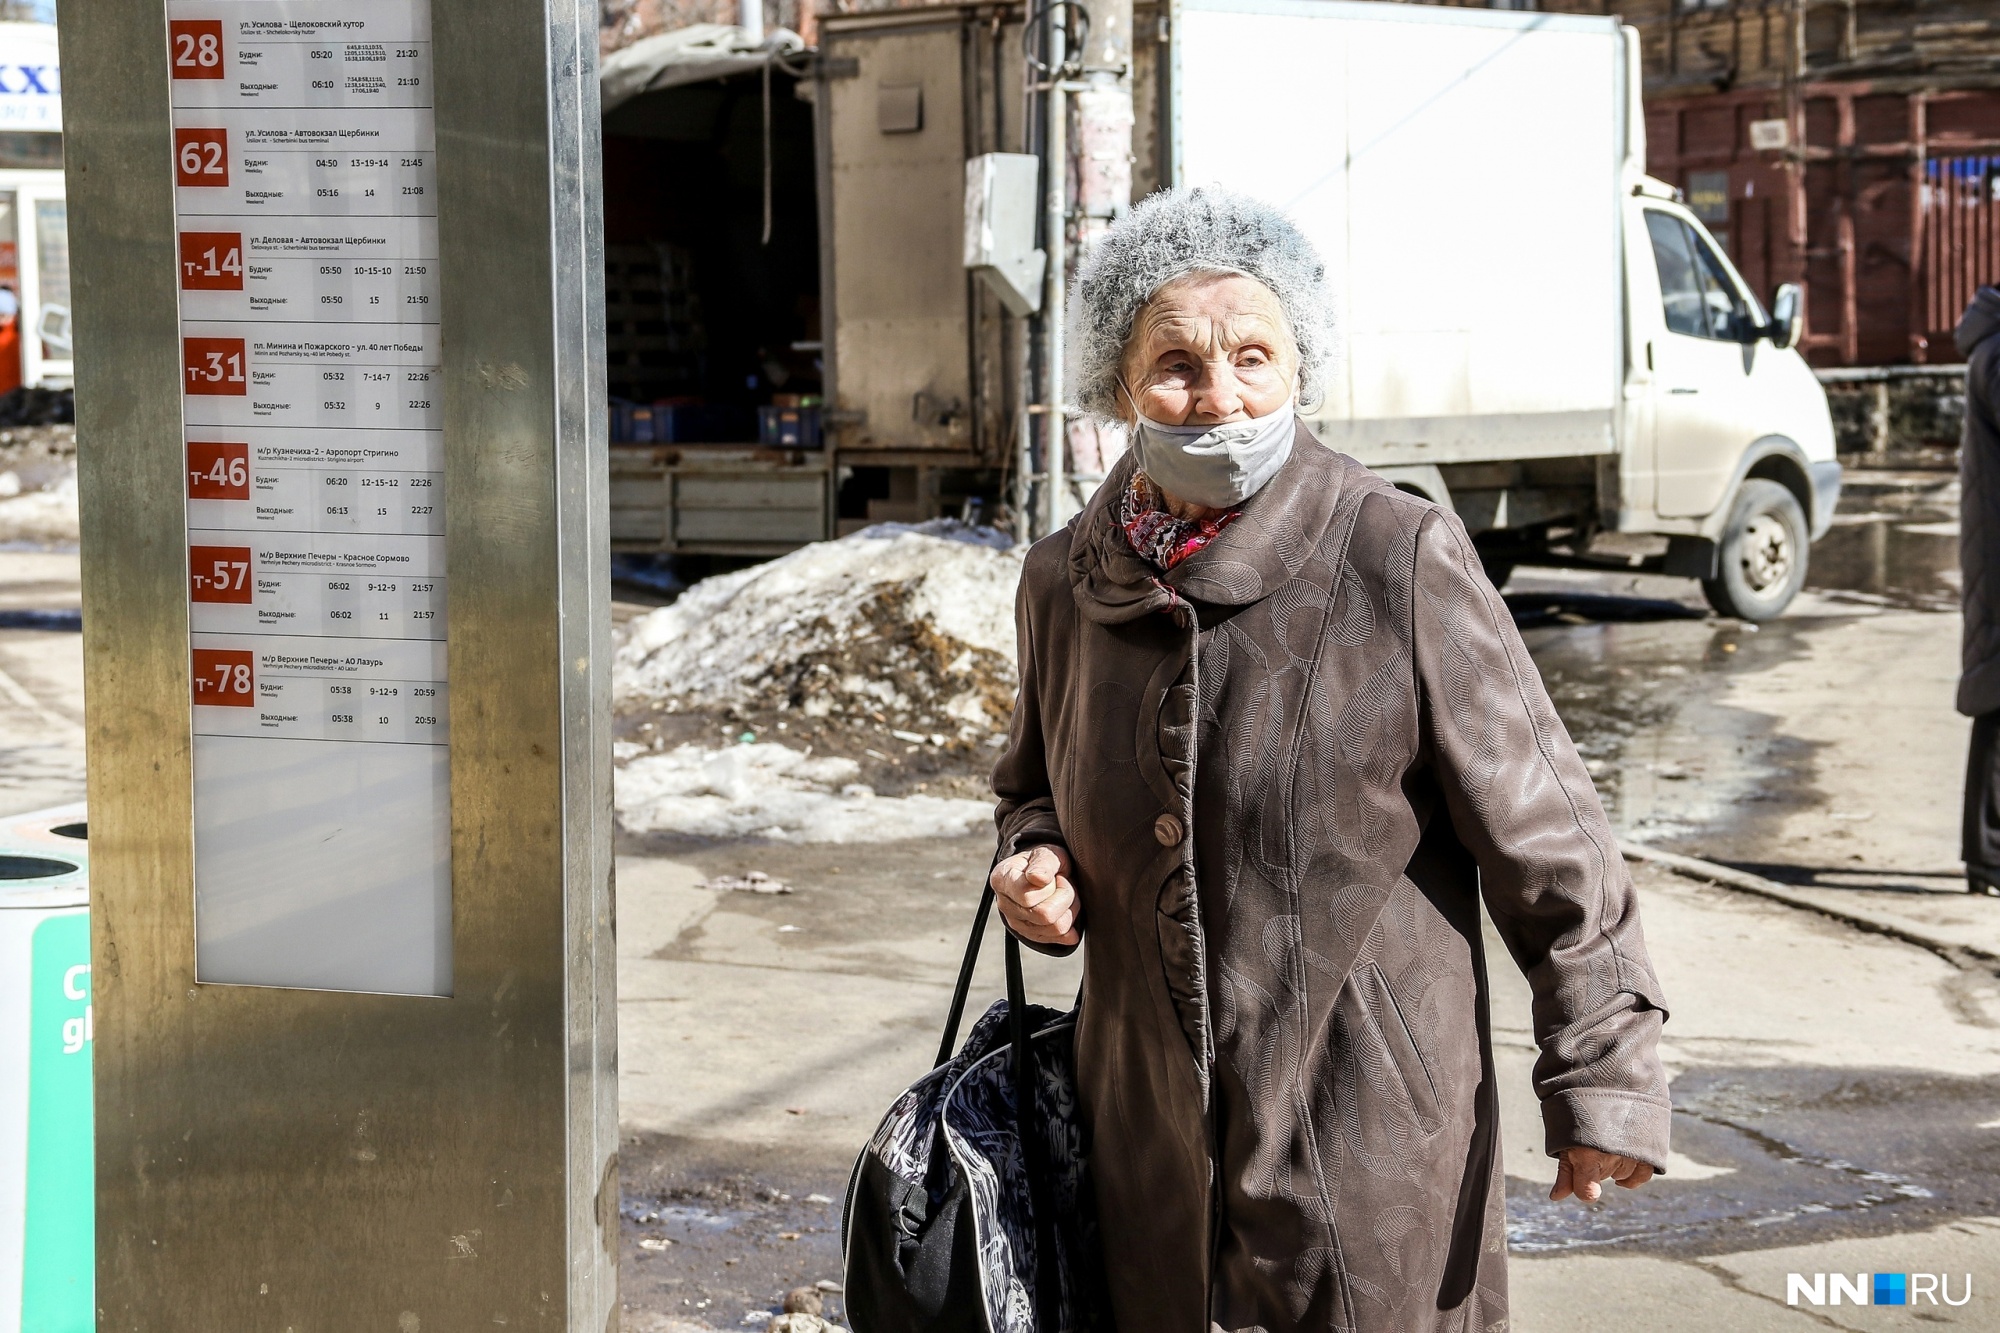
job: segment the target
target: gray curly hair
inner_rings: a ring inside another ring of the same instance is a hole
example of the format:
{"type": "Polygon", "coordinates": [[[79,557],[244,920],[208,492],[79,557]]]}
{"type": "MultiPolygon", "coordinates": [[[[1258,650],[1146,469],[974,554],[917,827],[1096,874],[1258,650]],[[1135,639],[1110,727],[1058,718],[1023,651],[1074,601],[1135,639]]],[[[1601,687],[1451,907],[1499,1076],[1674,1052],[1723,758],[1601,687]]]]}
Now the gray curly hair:
{"type": "Polygon", "coordinates": [[[1289,322],[1300,356],[1300,398],[1306,407],[1318,403],[1334,338],[1333,302],[1324,265],[1312,244],[1282,211],[1257,199],[1217,187],[1207,186],[1165,191],[1148,198],[1108,231],[1085,260],[1072,287],[1067,315],[1069,352],[1067,395],[1075,410],[1101,420],[1118,420],[1116,389],[1122,355],[1139,311],[1164,285],[1193,272],[1241,273],[1274,292],[1289,322]]]}

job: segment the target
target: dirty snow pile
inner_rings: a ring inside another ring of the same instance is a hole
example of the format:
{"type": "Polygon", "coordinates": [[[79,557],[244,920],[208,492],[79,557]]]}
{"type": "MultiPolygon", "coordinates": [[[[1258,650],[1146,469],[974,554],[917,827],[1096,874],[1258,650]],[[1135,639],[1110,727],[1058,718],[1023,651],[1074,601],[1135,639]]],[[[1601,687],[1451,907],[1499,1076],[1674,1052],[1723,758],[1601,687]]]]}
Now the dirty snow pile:
{"type": "MultiPolygon", "coordinates": [[[[811,545],[768,563],[700,582],[668,606],[627,625],[614,664],[614,698],[623,711],[709,712],[735,719],[789,715],[958,746],[987,743],[1004,730],[1016,687],[1013,606],[1022,560],[1003,534],[940,519],[922,525],[880,524],[842,539],[811,545]]],[[[990,803],[924,795],[880,796],[862,783],[856,762],[766,742],[712,748],[691,744],[660,753],[630,742],[617,745],[617,811],[630,831],[836,843],[963,835],[991,824],[990,803]]]]}
{"type": "Polygon", "coordinates": [[[621,744],[619,758],[634,755],[616,773],[616,800],[621,824],[635,832],[664,831],[704,837],[759,837],[796,842],[847,843],[964,835],[991,823],[992,807],[986,802],[925,796],[881,797],[857,781],[859,765],[844,758],[815,757],[780,744],[754,742],[714,749],[688,744],[663,753],[647,753],[641,746],[621,744]]]}
{"type": "Polygon", "coordinates": [[[836,541],[816,543],[762,565],[701,581],[673,603],[628,625],[614,664],[614,695],[621,708],[654,706],[668,711],[715,710],[734,715],[796,711],[809,718],[850,720],[974,742],[1004,729],[1016,687],[1013,605],[1022,558],[1001,533],[937,519],[922,525],[880,524],[836,541]]]}

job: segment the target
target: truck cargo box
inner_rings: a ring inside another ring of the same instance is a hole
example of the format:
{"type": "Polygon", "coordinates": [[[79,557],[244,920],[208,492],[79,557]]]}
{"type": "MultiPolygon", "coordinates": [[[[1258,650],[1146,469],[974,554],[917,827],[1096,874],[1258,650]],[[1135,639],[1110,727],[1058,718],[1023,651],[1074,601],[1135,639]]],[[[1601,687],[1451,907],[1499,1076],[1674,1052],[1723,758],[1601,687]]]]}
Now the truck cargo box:
{"type": "Polygon", "coordinates": [[[1315,0],[1180,0],[1175,13],[1170,91],[1174,178],[1181,185],[1219,183],[1284,207],[1318,246],[1344,299],[1344,355],[1310,421],[1322,440],[1371,464],[1415,464],[1613,453],[1624,363],[1619,206],[1628,149],[1625,47],[1616,18],[1315,0]],[[1257,132],[1245,133],[1245,98],[1255,99],[1257,132]]]}

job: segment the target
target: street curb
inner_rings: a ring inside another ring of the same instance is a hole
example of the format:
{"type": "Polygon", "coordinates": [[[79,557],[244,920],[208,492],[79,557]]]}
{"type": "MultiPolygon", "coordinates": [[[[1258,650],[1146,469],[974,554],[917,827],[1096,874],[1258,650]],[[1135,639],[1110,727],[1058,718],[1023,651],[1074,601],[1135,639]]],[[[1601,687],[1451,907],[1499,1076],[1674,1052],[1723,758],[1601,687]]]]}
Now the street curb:
{"type": "Polygon", "coordinates": [[[1627,860],[1654,864],[1684,877],[1753,894],[1834,920],[1859,930],[1892,938],[1927,950],[1962,970],[2000,971],[2000,953],[1939,938],[1887,917],[1860,910],[1845,910],[1829,906],[1778,882],[1754,874],[1697,858],[1621,840],[1618,848],[1627,860]]]}

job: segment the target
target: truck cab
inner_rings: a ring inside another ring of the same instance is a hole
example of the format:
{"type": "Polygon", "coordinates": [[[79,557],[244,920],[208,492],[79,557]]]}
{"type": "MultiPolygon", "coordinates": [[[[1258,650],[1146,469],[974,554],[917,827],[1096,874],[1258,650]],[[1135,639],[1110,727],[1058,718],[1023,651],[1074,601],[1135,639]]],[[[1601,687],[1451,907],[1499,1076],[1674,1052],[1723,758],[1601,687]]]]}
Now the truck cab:
{"type": "Polygon", "coordinates": [[[1772,298],[1773,316],[1747,287],[1715,240],[1665,183],[1642,176],[1625,202],[1629,359],[1625,386],[1627,421],[1615,529],[1669,535],[1671,570],[1699,575],[1710,600],[1722,613],[1759,621],[1781,612],[1804,581],[1808,544],[1828,530],[1842,475],[1824,391],[1795,347],[1800,330],[1799,289],[1782,286],[1772,298]]]}

